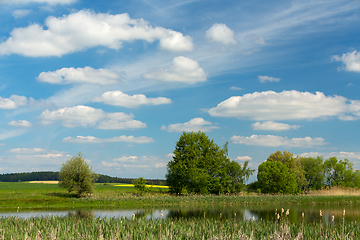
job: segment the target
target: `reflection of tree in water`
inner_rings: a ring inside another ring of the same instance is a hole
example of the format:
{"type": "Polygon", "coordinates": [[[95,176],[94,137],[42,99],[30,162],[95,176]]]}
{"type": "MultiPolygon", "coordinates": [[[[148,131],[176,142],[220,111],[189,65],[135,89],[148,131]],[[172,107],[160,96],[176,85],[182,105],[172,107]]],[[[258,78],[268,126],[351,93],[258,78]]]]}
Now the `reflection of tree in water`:
{"type": "Polygon", "coordinates": [[[83,210],[77,210],[74,212],[68,212],[67,216],[70,217],[83,218],[87,218],[94,217],[94,214],[92,210],[87,210],[81,209],[83,210]]]}
{"type": "Polygon", "coordinates": [[[188,218],[186,219],[195,218],[204,218],[204,213],[206,219],[216,219],[220,220],[233,219],[243,219],[244,215],[244,209],[226,207],[224,208],[199,208],[195,209],[191,208],[171,209],[169,209],[169,214],[168,212],[167,218],[177,218],[175,219],[184,218],[188,218]]]}

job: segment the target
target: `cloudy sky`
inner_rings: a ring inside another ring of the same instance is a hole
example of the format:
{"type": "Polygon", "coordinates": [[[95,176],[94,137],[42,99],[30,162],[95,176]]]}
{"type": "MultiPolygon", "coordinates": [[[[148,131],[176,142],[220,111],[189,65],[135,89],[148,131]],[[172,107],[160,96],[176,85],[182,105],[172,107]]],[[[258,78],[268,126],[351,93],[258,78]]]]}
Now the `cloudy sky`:
{"type": "Polygon", "coordinates": [[[270,1],[122,0],[106,1],[86,0],[0,0],[0,173],[59,170],[61,164],[81,151],[97,173],[120,177],[164,178],[167,164],[182,131],[203,131],[220,146],[229,141],[229,157],[238,161],[250,160],[250,167],[255,168],[273,152],[287,150],[297,155],[347,158],[353,162],[356,169],[360,169],[360,27],[360,2],[347,0],[291,1],[270,1]]]}

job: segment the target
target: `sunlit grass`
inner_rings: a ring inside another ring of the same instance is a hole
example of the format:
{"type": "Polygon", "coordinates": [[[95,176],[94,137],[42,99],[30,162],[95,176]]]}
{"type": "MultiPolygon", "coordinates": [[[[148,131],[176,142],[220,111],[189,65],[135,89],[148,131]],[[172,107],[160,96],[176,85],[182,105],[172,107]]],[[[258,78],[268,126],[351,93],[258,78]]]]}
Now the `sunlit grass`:
{"type": "MultiPolygon", "coordinates": [[[[168,189],[169,187],[170,186],[155,185],[145,185],[146,187],[151,188],[161,188],[168,189]]],[[[134,185],[132,184],[118,184],[113,186],[124,187],[134,187],[134,185]]]]}

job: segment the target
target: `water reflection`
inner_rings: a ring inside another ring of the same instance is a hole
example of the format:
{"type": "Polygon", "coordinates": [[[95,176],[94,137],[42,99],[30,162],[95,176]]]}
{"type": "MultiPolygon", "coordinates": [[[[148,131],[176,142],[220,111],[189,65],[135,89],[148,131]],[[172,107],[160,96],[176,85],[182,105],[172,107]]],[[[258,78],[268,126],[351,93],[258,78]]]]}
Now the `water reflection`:
{"type": "Polygon", "coordinates": [[[337,224],[342,223],[344,217],[345,222],[360,222],[360,206],[345,206],[346,211],[344,216],[343,214],[344,206],[329,206],[307,205],[255,205],[253,206],[211,206],[205,207],[201,206],[169,208],[165,209],[152,208],[140,209],[89,209],[50,211],[22,211],[16,212],[0,213],[0,217],[16,216],[25,218],[55,216],[71,217],[86,218],[90,217],[111,218],[132,218],[133,214],[138,218],[151,219],[164,218],[201,218],[221,220],[234,220],[277,221],[277,214],[279,214],[280,221],[299,222],[313,222],[325,224],[337,224]],[[288,208],[290,214],[285,215],[288,208]],[[320,209],[322,212],[322,216],[320,216],[320,209]],[[334,221],[331,220],[334,215],[334,221]]]}

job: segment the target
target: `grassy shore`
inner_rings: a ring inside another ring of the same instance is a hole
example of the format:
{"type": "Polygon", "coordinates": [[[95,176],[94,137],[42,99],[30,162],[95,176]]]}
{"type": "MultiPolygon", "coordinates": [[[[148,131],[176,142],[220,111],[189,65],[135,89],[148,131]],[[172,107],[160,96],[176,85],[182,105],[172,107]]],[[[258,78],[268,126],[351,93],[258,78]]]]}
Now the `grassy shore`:
{"type": "Polygon", "coordinates": [[[252,194],[222,195],[218,196],[208,195],[204,196],[198,195],[180,196],[173,196],[167,193],[167,189],[160,189],[153,187],[150,192],[143,195],[137,194],[135,189],[131,187],[117,186],[119,184],[96,184],[94,194],[85,198],[76,198],[74,194],[70,194],[64,189],[59,188],[56,184],[30,183],[23,182],[15,183],[8,183],[0,182],[0,208],[3,212],[7,210],[13,211],[18,208],[25,209],[58,209],[81,208],[114,208],[145,207],[152,207],[156,206],[163,207],[179,206],[214,205],[256,205],[279,204],[316,205],[360,205],[360,200],[359,195],[352,192],[348,194],[337,195],[333,194],[324,194],[288,195],[262,195],[252,194]]]}
{"type": "Polygon", "coordinates": [[[201,219],[138,219],[135,215],[134,218],[126,219],[111,218],[107,219],[96,218],[54,217],[24,219],[13,217],[0,220],[0,239],[358,239],[360,236],[360,230],[359,225],[354,223],[344,224],[311,224],[303,222],[295,224],[284,221],[238,221],[237,219],[229,220],[209,220],[205,218],[201,219]]]}

